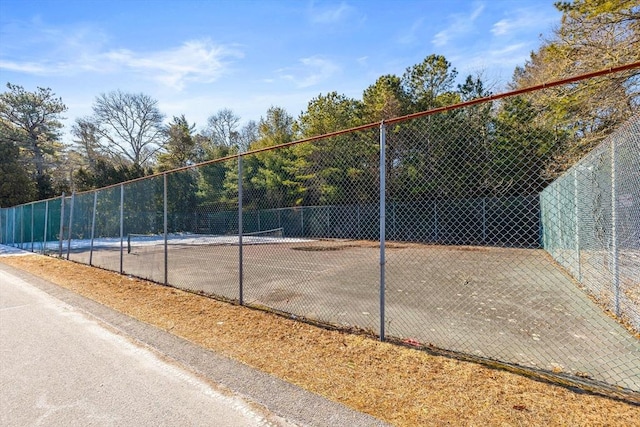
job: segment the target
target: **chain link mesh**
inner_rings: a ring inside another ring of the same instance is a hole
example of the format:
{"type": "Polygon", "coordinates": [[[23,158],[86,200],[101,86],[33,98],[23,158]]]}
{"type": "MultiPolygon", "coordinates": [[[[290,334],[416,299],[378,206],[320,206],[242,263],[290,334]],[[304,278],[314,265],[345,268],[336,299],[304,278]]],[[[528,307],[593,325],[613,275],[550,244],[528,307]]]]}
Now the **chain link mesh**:
{"type": "Polygon", "coordinates": [[[638,166],[640,162],[640,121],[637,117],[618,131],[615,138],[610,138],[578,162],[572,168],[546,188],[540,196],[544,207],[543,224],[547,224],[544,235],[545,248],[558,263],[591,295],[604,307],[630,324],[633,329],[640,332],[640,204],[640,171],[638,166]]]}
{"type": "Polygon", "coordinates": [[[637,115],[582,158],[558,168],[559,148],[580,142],[559,126],[549,126],[537,118],[550,112],[533,93],[384,124],[384,133],[373,127],[246,154],[90,192],[0,210],[0,240],[5,244],[67,256],[73,260],[186,289],[342,328],[364,330],[389,338],[554,374],[578,381],[640,393],[640,122],[637,115]],[[381,175],[381,138],[384,143],[384,169],[381,175]]]}
{"type": "Polygon", "coordinates": [[[217,296],[231,300],[239,300],[239,272],[238,219],[237,160],[227,160],[167,175],[167,190],[169,235],[168,246],[168,282],[189,290],[217,296]],[[197,264],[199,268],[192,268],[197,264]]]}
{"type": "Polygon", "coordinates": [[[379,329],[378,302],[379,263],[377,246],[379,217],[378,212],[378,130],[374,129],[297,145],[281,150],[263,152],[243,157],[243,228],[245,232],[282,228],[283,238],[267,245],[247,245],[244,251],[244,277],[245,297],[247,304],[267,307],[310,320],[347,327],[354,327],[374,331],[379,329]]]}
{"type": "Polygon", "coordinates": [[[164,271],[164,219],[164,180],[162,176],[157,176],[140,180],[125,184],[122,188],[122,200],[123,206],[122,229],[123,247],[126,245],[128,249],[123,251],[122,269],[124,274],[140,277],[161,283],[165,282],[164,271]],[[131,245],[132,242],[140,241],[151,244],[145,246],[139,250],[130,250],[137,245],[131,245]]]}

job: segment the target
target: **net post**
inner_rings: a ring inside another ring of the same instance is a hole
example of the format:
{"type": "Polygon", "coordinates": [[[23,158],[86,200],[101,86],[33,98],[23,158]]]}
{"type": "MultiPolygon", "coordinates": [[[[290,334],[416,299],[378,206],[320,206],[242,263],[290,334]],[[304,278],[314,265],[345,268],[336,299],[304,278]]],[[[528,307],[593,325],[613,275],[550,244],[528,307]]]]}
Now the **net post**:
{"type": "Polygon", "coordinates": [[[239,304],[243,305],[244,301],[243,300],[243,189],[242,184],[243,164],[242,166],[243,159],[240,154],[238,157],[238,221],[239,263],[239,304]]]}
{"type": "Polygon", "coordinates": [[[89,265],[92,266],[94,242],[95,234],[95,224],[97,204],[97,197],[98,191],[97,189],[94,193],[94,195],[92,213],[91,233],[90,248],[89,265]]]}
{"type": "Polygon", "coordinates": [[[64,234],[64,218],[65,198],[65,194],[63,191],[61,198],[61,206],[60,219],[59,240],[59,253],[58,255],[61,259],[62,255],[62,251],[64,234]]]}
{"type": "Polygon", "coordinates": [[[386,128],[383,120],[380,126],[380,207],[380,234],[379,238],[380,248],[379,260],[380,266],[379,292],[380,316],[380,329],[379,333],[381,342],[385,340],[385,269],[386,257],[385,253],[386,227],[386,164],[386,128]]]}
{"type": "Polygon", "coordinates": [[[168,180],[166,171],[163,175],[163,223],[164,245],[164,285],[167,286],[168,284],[168,242],[167,237],[168,223],[167,212],[168,208],[167,191],[167,182],[168,180]]]}
{"type": "Polygon", "coordinates": [[[74,208],[75,192],[76,191],[73,191],[71,196],[71,200],[69,214],[68,238],[67,242],[67,246],[66,259],[69,260],[70,254],[70,250],[72,235],[72,225],[74,208]]]}
{"type": "Polygon", "coordinates": [[[120,263],[119,270],[120,274],[123,274],[123,255],[124,233],[124,185],[120,183],[120,225],[119,223],[120,229],[120,263]]]}

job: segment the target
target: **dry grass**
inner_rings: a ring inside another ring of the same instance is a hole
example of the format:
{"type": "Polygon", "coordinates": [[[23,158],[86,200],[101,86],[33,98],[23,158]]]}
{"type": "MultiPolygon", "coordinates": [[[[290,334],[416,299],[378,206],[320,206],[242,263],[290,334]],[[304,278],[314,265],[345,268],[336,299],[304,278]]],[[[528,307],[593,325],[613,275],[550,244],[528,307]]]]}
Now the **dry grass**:
{"type": "Polygon", "coordinates": [[[376,341],[365,337],[326,330],[268,313],[241,307],[86,266],[48,257],[31,255],[0,258],[0,262],[25,270],[138,319],[168,331],[199,345],[230,357],[307,389],[398,426],[439,425],[639,425],[640,407],[607,398],[576,392],[511,373],[376,341]]]}

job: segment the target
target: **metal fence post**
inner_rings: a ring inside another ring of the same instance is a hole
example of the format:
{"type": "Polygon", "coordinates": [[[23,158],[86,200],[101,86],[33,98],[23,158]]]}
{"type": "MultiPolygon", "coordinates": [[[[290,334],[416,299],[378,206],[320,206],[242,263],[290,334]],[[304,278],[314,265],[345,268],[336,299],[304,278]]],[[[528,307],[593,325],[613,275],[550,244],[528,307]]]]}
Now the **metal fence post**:
{"type": "Polygon", "coordinates": [[[620,295],[619,276],[618,253],[617,218],[617,212],[616,205],[617,201],[616,192],[616,153],[615,140],[611,140],[611,220],[612,255],[612,268],[615,310],[616,316],[620,316],[620,295]]]}
{"type": "Polygon", "coordinates": [[[574,170],[574,199],[575,231],[574,229],[575,237],[575,247],[577,259],[577,279],[580,284],[582,281],[581,261],[580,248],[580,241],[579,214],[578,175],[578,169],[577,166],[574,170]]]}
{"type": "Polygon", "coordinates": [[[33,211],[35,204],[36,203],[31,203],[31,252],[33,252],[33,215],[33,211]]]}
{"type": "Polygon", "coordinates": [[[384,122],[382,122],[380,126],[380,209],[380,234],[379,238],[380,246],[380,286],[379,290],[380,306],[380,341],[385,341],[385,266],[386,260],[385,256],[386,224],[386,163],[386,134],[384,122]]]}
{"type": "Polygon", "coordinates": [[[124,185],[120,183],[120,268],[119,270],[120,274],[123,274],[123,255],[124,233],[124,185]]]}
{"type": "Polygon", "coordinates": [[[163,173],[163,226],[164,248],[164,285],[167,286],[168,284],[168,238],[167,234],[168,230],[168,218],[167,213],[168,209],[167,190],[167,173],[163,173]]]}
{"type": "Polygon", "coordinates": [[[238,223],[239,269],[239,304],[243,306],[243,234],[243,181],[242,177],[243,171],[243,158],[239,154],[238,159],[238,223]]]}
{"type": "Polygon", "coordinates": [[[31,224],[30,228],[31,234],[31,252],[34,252],[34,207],[35,203],[32,203],[31,206],[31,224]]]}
{"type": "Polygon", "coordinates": [[[21,205],[20,214],[21,225],[20,228],[20,249],[24,249],[24,205],[21,205]]]}
{"type": "Polygon", "coordinates": [[[13,219],[12,230],[13,228],[12,235],[12,246],[16,247],[16,209],[15,207],[12,209],[13,213],[13,219]]]}
{"type": "Polygon", "coordinates": [[[60,220],[59,241],[59,255],[58,255],[61,259],[62,255],[62,251],[64,234],[64,216],[65,198],[65,194],[63,191],[61,198],[61,205],[60,220]]]}
{"type": "Polygon", "coordinates": [[[91,235],[90,246],[90,250],[89,265],[92,266],[93,253],[95,234],[95,224],[97,204],[97,199],[98,191],[97,189],[94,193],[93,207],[92,212],[91,235]]]}
{"type": "Polygon", "coordinates": [[[44,255],[46,252],[47,239],[48,229],[48,217],[49,203],[48,199],[45,203],[45,211],[44,220],[43,235],[42,254],[44,255]]]}
{"type": "Polygon", "coordinates": [[[68,261],[70,254],[70,249],[72,237],[72,225],[74,209],[75,193],[76,192],[72,192],[71,199],[69,215],[70,216],[69,220],[68,233],[67,250],[66,254],[66,258],[68,261]]]}

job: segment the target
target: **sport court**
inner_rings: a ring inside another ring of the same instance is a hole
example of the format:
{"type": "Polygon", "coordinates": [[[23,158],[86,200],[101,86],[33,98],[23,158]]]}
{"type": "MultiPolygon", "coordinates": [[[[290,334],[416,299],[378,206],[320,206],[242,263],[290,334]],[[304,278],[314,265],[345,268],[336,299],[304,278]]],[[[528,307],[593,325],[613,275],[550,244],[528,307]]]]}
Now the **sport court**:
{"type": "MultiPolygon", "coordinates": [[[[433,245],[387,242],[385,272],[385,335],[455,351],[559,373],[565,373],[617,385],[635,391],[640,390],[640,345],[636,337],[603,311],[543,250],[433,245]]],[[[377,242],[357,240],[301,239],[281,237],[266,237],[243,241],[242,293],[244,304],[270,308],[296,316],[348,328],[354,327],[378,333],[380,329],[380,250],[377,242]]],[[[235,236],[173,236],[167,239],[168,283],[176,287],[234,300],[240,299],[239,266],[240,248],[235,236]]],[[[124,241],[123,273],[164,283],[164,240],[157,236],[132,242],[130,254],[124,241]]],[[[119,238],[94,245],[92,265],[119,272],[120,261],[119,238]]],[[[89,247],[74,240],[69,259],[85,263],[89,262],[89,247]]]]}

